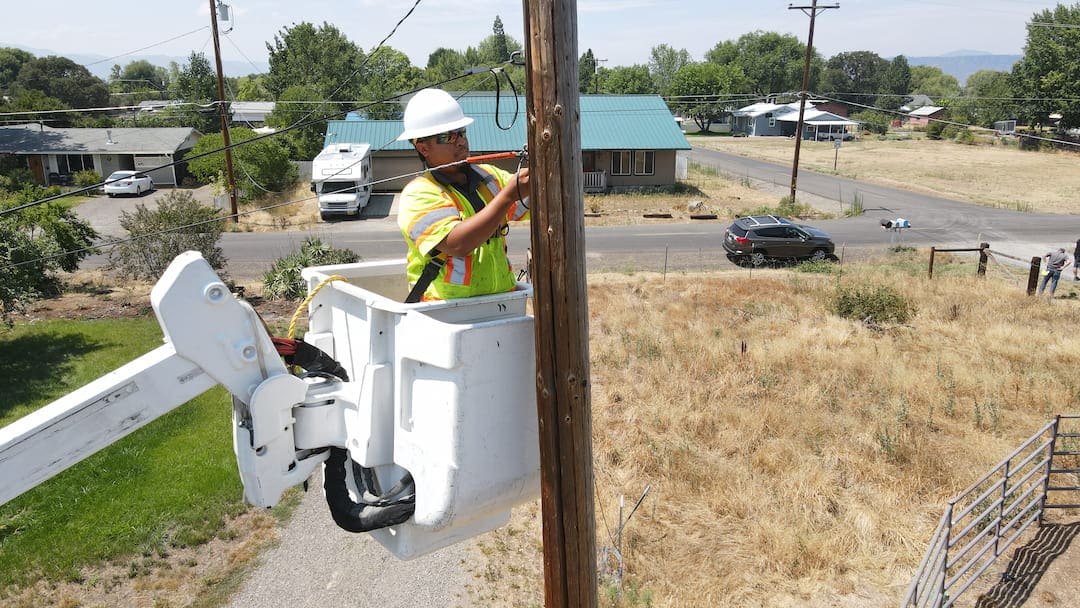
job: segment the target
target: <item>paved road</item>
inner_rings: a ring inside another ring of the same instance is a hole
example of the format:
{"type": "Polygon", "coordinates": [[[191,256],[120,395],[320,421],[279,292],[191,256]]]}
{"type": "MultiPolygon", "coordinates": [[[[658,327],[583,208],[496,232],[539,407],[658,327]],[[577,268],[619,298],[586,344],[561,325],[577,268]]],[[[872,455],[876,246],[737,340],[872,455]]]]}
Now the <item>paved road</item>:
{"type": "MultiPolygon", "coordinates": [[[[857,194],[862,198],[865,211],[862,217],[814,223],[831,234],[838,245],[844,242],[857,246],[866,246],[871,239],[888,244],[888,239],[897,237],[881,231],[880,220],[902,218],[910,220],[912,228],[903,232],[904,243],[915,246],[974,247],[980,242],[990,242],[992,249],[1027,259],[1042,255],[1052,248],[1071,245],[1080,233],[1080,218],[1040,213],[1028,213],[985,207],[819,173],[800,170],[798,182],[798,192],[835,201],[839,210],[840,200],[849,205],[857,194]]],[[[791,167],[709,150],[696,149],[689,155],[693,161],[718,168],[730,174],[772,184],[790,185],[791,167]]]]}
{"type": "MultiPolygon", "coordinates": [[[[992,249],[1024,259],[1040,256],[1055,247],[1071,245],[1080,231],[1080,218],[994,209],[802,170],[799,176],[800,197],[816,197],[819,208],[850,203],[858,193],[866,211],[861,217],[814,222],[832,235],[838,246],[852,256],[902,243],[909,246],[974,247],[980,242],[990,242],[992,249]],[[899,235],[881,230],[881,219],[907,218],[913,226],[899,235]]],[[[586,261],[589,271],[662,270],[710,270],[728,265],[720,244],[727,222],[703,222],[680,225],[673,224],[591,227],[586,230],[586,261]]],[[[295,250],[307,235],[315,235],[333,246],[353,249],[365,260],[404,258],[405,249],[394,219],[396,212],[391,197],[383,197],[362,219],[322,224],[312,230],[269,233],[225,233],[221,240],[231,278],[242,281],[259,279],[275,260],[295,250]]],[[[692,161],[767,184],[790,184],[790,167],[707,150],[695,150],[691,154],[692,161]]],[[[123,233],[116,220],[121,210],[132,210],[137,203],[152,207],[161,192],[139,198],[95,199],[80,206],[77,211],[105,234],[118,236],[123,233]]],[[[519,266],[530,241],[527,229],[512,230],[509,244],[512,257],[519,266]]],[[[83,265],[90,268],[103,264],[105,256],[95,256],[83,265]]],[[[199,199],[211,200],[208,188],[193,191],[199,199]]]]}

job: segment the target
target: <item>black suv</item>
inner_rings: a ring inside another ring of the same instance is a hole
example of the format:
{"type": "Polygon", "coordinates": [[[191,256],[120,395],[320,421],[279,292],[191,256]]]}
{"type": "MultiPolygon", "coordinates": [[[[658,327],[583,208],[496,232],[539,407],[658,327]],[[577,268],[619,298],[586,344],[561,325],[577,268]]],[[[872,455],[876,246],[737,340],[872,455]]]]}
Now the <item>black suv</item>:
{"type": "Polygon", "coordinates": [[[834,259],[834,243],[827,233],[807,225],[797,224],[785,218],[768,215],[738,218],[726,229],[723,245],[729,259],[736,263],[760,266],[770,259],[804,259],[819,260],[834,259]]]}

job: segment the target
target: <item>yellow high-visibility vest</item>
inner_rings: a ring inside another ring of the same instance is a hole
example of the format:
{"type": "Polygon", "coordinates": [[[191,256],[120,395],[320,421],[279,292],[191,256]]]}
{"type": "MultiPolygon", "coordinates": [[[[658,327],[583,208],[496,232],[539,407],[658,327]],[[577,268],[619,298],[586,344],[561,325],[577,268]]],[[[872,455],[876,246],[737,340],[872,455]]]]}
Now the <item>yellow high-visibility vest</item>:
{"type": "MultiPolygon", "coordinates": [[[[456,187],[445,186],[437,181],[429,172],[413,180],[403,189],[399,202],[398,223],[408,247],[407,273],[410,286],[414,285],[435,248],[457,224],[475,214],[472,204],[456,187]]],[[[504,230],[500,230],[466,257],[448,256],[444,267],[425,292],[423,300],[455,299],[511,291],[516,287],[515,275],[508,258],[504,230]]],[[[482,178],[476,192],[486,206],[514,175],[491,165],[469,165],[482,178]]],[[[518,200],[508,209],[505,222],[528,219],[528,208],[518,200]]]]}

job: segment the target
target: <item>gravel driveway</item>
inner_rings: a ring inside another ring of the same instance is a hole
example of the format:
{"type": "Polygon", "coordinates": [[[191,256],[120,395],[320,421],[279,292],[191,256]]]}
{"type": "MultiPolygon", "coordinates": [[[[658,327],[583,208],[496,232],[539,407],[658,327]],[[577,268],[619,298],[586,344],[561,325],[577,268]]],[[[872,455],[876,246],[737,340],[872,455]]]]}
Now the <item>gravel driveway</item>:
{"type": "Polygon", "coordinates": [[[196,200],[205,205],[214,205],[214,199],[211,186],[201,186],[197,188],[161,188],[140,196],[120,196],[113,198],[102,195],[93,197],[75,207],[75,212],[80,218],[89,223],[105,237],[121,238],[127,236],[127,232],[120,226],[119,220],[122,212],[133,213],[138,205],[142,205],[149,209],[156,208],[159,200],[168,193],[177,190],[190,192],[196,200]]]}
{"type": "Polygon", "coordinates": [[[323,497],[321,472],[313,477],[300,506],[281,533],[280,544],[263,555],[258,569],[250,575],[230,602],[227,608],[264,608],[272,606],[287,606],[291,608],[324,608],[329,605],[356,608],[448,608],[468,605],[466,586],[471,578],[465,570],[466,563],[479,557],[469,549],[470,543],[460,543],[410,561],[400,561],[366,534],[353,534],[342,530],[334,524],[323,497]]]}

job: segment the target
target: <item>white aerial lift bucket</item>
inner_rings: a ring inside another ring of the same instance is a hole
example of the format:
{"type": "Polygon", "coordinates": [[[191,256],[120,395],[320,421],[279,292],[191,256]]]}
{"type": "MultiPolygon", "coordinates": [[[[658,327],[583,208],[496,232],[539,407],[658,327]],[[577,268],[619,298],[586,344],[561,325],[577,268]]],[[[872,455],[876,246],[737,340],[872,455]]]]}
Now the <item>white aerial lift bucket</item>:
{"type": "Polygon", "coordinates": [[[347,416],[349,456],[360,465],[375,469],[385,487],[394,484],[407,469],[414,479],[416,494],[415,513],[406,523],[373,532],[375,538],[400,559],[410,559],[506,524],[512,507],[535,498],[539,495],[539,461],[533,318],[525,313],[531,287],[521,282],[515,292],[431,303],[403,304],[407,291],[404,260],[306,268],[302,273],[310,292],[318,289],[309,304],[309,330],[303,339],[334,357],[360,387],[357,415],[347,416]],[[344,279],[328,282],[335,275],[344,279]]]}

